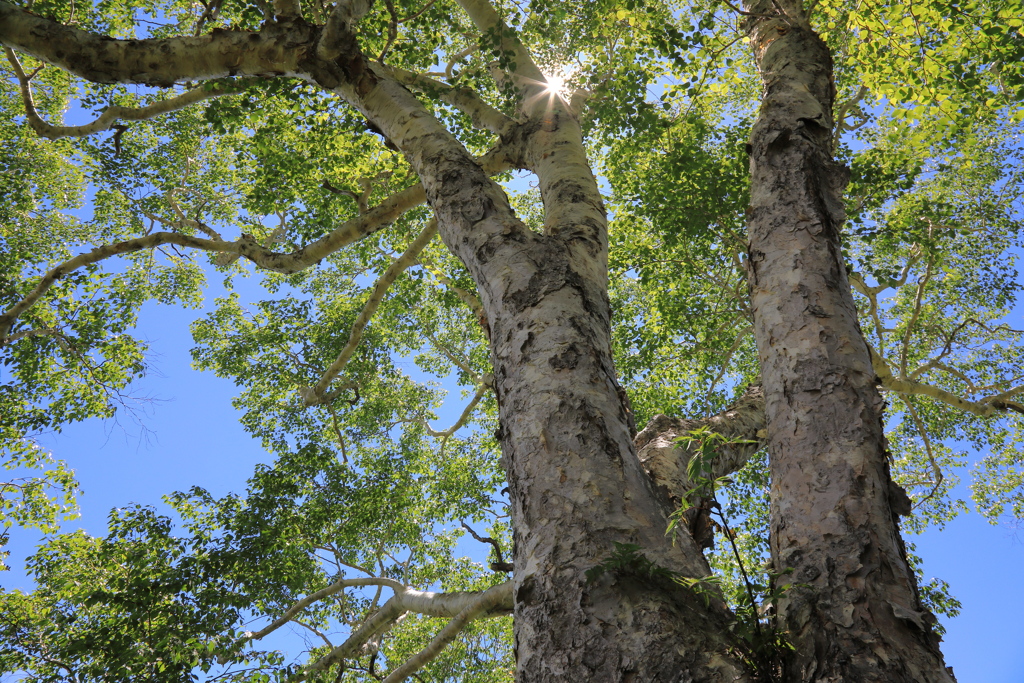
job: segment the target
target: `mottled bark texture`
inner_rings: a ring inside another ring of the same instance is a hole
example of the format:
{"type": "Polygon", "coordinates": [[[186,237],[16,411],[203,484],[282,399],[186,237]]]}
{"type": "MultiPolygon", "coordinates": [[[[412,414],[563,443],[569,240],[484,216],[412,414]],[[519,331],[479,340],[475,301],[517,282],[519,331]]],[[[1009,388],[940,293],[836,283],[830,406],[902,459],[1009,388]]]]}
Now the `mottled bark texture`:
{"type": "Polygon", "coordinates": [[[524,683],[566,681],[746,681],[745,666],[733,655],[724,606],[705,607],[700,597],[670,581],[609,572],[591,584],[585,574],[610,556],[617,542],[635,544],[648,559],[668,571],[696,578],[710,573],[701,551],[688,536],[674,543],[664,535],[668,518],[637,458],[611,356],[609,303],[607,297],[607,221],[596,181],[587,163],[578,121],[557,101],[530,118],[506,139],[517,165],[537,172],[546,214],[545,231],[533,232],[515,216],[501,187],[488,177],[460,143],[399,84],[373,72],[354,55],[342,55],[337,68],[319,70],[316,81],[336,91],[373,121],[402,151],[420,177],[444,242],[465,264],[474,279],[489,322],[495,391],[499,404],[502,461],[508,476],[515,539],[514,608],[518,681],[524,683]]]}
{"type": "Polygon", "coordinates": [[[495,391],[499,402],[503,463],[508,474],[515,538],[514,610],[518,681],[622,681],[743,680],[744,668],[730,653],[725,611],[718,605],[708,611],[698,597],[671,582],[610,573],[590,584],[585,575],[613,552],[616,543],[635,543],[650,560],[670,571],[693,577],[709,573],[701,551],[686,537],[674,546],[664,533],[668,519],[636,457],[611,358],[605,212],[595,180],[586,163],[578,121],[559,107],[530,118],[508,141],[519,165],[537,171],[548,220],[544,233],[533,232],[514,215],[503,192],[462,147],[405,89],[383,78],[371,83],[350,76],[367,72],[347,60],[337,90],[384,131],[405,154],[421,178],[445,243],[466,265],[475,280],[489,322],[495,391]]]}
{"type": "Polygon", "coordinates": [[[832,159],[830,149],[834,89],[830,50],[810,28],[798,3],[761,0],[746,4],[748,32],[764,85],[762,106],[750,138],[751,190],[748,273],[766,402],[771,470],[771,553],[776,571],[793,570],[780,581],[791,585],[780,607],[780,620],[796,649],[787,664],[785,681],[908,682],[950,681],[931,626],[935,618],[922,607],[898,530],[898,513],[910,511],[906,494],[890,480],[882,424],[882,404],[866,344],[861,334],[839,245],[847,170],[832,159]]]}
{"type": "Polygon", "coordinates": [[[607,242],[604,211],[594,178],[586,167],[577,122],[565,112],[553,112],[523,133],[524,165],[537,171],[550,222],[543,233],[532,232],[512,215],[501,189],[453,154],[438,150],[419,167],[432,206],[439,216],[442,238],[473,272],[490,325],[494,385],[500,408],[502,460],[508,476],[515,534],[514,582],[517,679],[523,683],[566,681],[745,681],[744,669],[730,653],[724,610],[714,604],[709,611],[695,595],[671,582],[608,572],[592,584],[584,576],[612,553],[615,543],[635,543],[657,566],[692,577],[709,573],[700,549],[686,536],[674,546],[665,535],[667,516],[633,450],[629,420],[615,377],[610,345],[610,314],[606,291],[607,242]],[[544,170],[582,164],[584,172],[571,179],[544,170]]]}

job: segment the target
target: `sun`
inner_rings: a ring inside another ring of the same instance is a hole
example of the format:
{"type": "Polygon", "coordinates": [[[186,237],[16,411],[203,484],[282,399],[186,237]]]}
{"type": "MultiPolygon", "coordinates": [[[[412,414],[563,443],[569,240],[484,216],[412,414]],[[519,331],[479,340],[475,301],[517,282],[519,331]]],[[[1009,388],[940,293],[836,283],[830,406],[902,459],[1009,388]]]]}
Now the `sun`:
{"type": "Polygon", "coordinates": [[[549,75],[545,74],[546,85],[546,89],[549,93],[556,94],[563,97],[566,95],[566,79],[560,74],[549,75]]]}
{"type": "Polygon", "coordinates": [[[568,82],[572,75],[568,68],[562,67],[556,71],[554,70],[550,73],[543,73],[545,81],[544,89],[547,95],[556,96],[567,101],[570,99],[572,89],[568,82]]]}
{"type": "Polygon", "coordinates": [[[570,82],[575,72],[571,67],[552,65],[541,72],[540,80],[530,82],[532,92],[524,103],[527,110],[538,106],[549,110],[557,106],[558,101],[569,106],[576,88],[570,82]]]}

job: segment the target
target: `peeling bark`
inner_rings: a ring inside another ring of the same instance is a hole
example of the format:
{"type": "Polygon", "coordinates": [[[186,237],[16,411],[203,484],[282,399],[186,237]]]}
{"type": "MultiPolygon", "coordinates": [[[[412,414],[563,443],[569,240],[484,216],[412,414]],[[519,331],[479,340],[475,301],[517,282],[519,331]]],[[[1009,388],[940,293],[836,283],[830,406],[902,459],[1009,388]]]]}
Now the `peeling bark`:
{"type": "Polygon", "coordinates": [[[771,469],[771,552],[776,571],[792,570],[779,616],[796,649],[788,664],[786,681],[950,682],[931,625],[935,618],[923,609],[898,530],[897,513],[907,497],[890,479],[882,427],[882,408],[869,353],[860,330],[840,246],[840,228],[844,218],[842,195],[849,172],[832,159],[830,148],[834,91],[830,50],[810,28],[799,3],[759,0],[745,3],[748,33],[764,85],[763,104],[750,136],[751,205],[748,211],[749,247],[748,274],[766,403],[771,469]]]}
{"type": "MultiPolygon", "coordinates": [[[[421,177],[446,245],[464,261],[476,282],[490,326],[494,387],[499,402],[503,464],[508,474],[516,540],[514,563],[515,618],[518,681],[609,681],[744,680],[744,667],[730,655],[723,607],[708,611],[697,597],[680,587],[611,575],[589,585],[584,574],[612,553],[615,543],[634,543],[657,565],[690,577],[709,574],[701,551],[687,537],[674,547],[664,535],[667,519],[633,450],[628,416],[621,400],[611,357],[609,308],[605,292],[607,247],[603,209],[592,174],[588,190],[565,198],[554,188],[544,201],[579,204],[565,208],[564,219],[541,235],[531,231],[514,216],[503,193],[431,117],[421,116],[413,104],[395,106],[406,91],[373,90],[362,101],[388,135],[404,150],[421,177]]],[[[560,132],[557,119],[531,141],[526,159],[539,156],[548,140],[574,135],[575,120],[560,132]]]]}
{"type": "MultiPolygon", "coordinates": [[[[658,565],[693,577],[709,573],[698,547],[686,536],[675,549],[665,539],[666,518],[631,447],[628,418],[618,395],[610,351],[607,302],[592,296],[598,285],[586,276],[598,267],[559,238],[526,233],[509,256],[520,261],[513,266],[516,278],[498,296],[483,297],[491,323],[495,384],[500,406],[503,463],[508,473],[516,538],[515,553],[516,637],[519,681],[654,681],[743,679],[742,669],[726,657],[722,613],[705,613],[704,606],[676,585],[656,585],[627,577],[612,577],[588,585],[583,575],[610,554],[615,543],[634,543],[658,565]]],[[[492,262],[506,269],[506,250],[499,247],[492,262]]]]}
{"type": "Polygon", "coordinates": [[[514,610],[518,681],[746,681],[745,666],[732,653],[724,605],[707,608],[699,597],[679,585],[608,573],[591,585],[584,575],[612,553],[616,543],[637,544],[648,559],[669,571],[696,578],[710,573],[700,549],[686,536],[674,544],[665,535],[667,517],[637,459],[611,356],[609,304],[607,298],[607,223],[596,181],[586,162],[578,121],[560,107],[522,125],[522,159],[539,174],[546,211],[558,217],[541,235],[530,230],[514,214],[501,187],[491,180],[456,139],[398,83],[372,71],[362,55],[347,55],[312,75],[321,85],[335,90],[369,118],[401,149],[419,175],[446,246],[465,263],[476,284],[489,322],[495,391],[499,405],[502,462],[508,475],[515,539],[514,610]],[[576,167],[573,183],[560,182],[559,162],[576,167]]]}

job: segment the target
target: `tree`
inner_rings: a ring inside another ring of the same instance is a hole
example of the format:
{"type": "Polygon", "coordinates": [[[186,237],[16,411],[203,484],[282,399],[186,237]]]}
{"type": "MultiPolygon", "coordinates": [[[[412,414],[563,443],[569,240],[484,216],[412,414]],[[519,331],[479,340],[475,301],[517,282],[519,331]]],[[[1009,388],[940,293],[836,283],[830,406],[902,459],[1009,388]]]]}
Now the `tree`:
{"type": "MultiPolygon", "coordinates": [[[[437,679],[508,680],[507,622],[479,619],[513,612],[516,680],[949,681],[930,610],[953,605],[941,590],[921,593],[898,520],[916,510],[919,525],[949,518],[949,447],[935,442],[967,435],[982,444],[1017,443],[1019,333],[999,322],[1015,299],[1013,260],[1020,206],[1021,7],[1012,3],[920,6],[755,1],[691,6],[666,3],[488,3],[279,2],[0,6],[0,36],[8,60],[4,307],[0,335],[13,380],[4,387],[5,439],[23,451],[35,431],[113,411],[145,364],[142,344],[129,335],[137,308],[147,299],[195,303],[203,275],[191,254],[208,251],[213,266],[237,275],[246,261],[265,271],[270,298],[249,309],[235,296],[194,327],[196,364],[237,379],[245,423],[279,459],[252,478],[248,495],[217,500],[198,489],[169,497],[185,531],[146,507],[114,514],[110,537],[56,536],[31,560],[39,591],[3,593],[4,668],[48,680],[181,679],[200,669],[233,679],[402,680],[419,670],[437,679]],[[438,391],[403,374],[398,363],[410,355],[442,376],[454,369],[471,394],[463,414],[449,430],[429,426],[438,391]],[[452,523],[507,504],[510,516],[490,526],[494,574],[480,574],[454,557],[452,523]],[[323,641],[298,665],[257,643],[284,623],[300,623],[323,641]],[[83,126],[53,124],[72,95],[103,112],[83,126]],[[515,169],[533,172],[539,192],[509,197],[498,181],[515,169]],[[901,406],[890,452],[879,385],[901,406]],[[654,413],[683,407],[715,415],[682,422],[654,413]],[[612,185],[614,230],[592,160],[612,185]],[[70,217],[89,182],[91,220],[70,217]],[[241,627],[252,614],[273,619],[256,633],[241,627]],[[100,269],[114,255],[129,259],[121,272],[100,269]],[[339,645],[325,631],[340,622],[349,629],[339,645]],[[451,619],[442,628],[414,614],[451,619]],[[704,555],[716,535],[727,548],[704,555]],[[444,595],[413,590],[438,582],[444,595]]],[[[990,506],[1020,505],[1017,452],[995,447],[977,489],[990,506]]]]}

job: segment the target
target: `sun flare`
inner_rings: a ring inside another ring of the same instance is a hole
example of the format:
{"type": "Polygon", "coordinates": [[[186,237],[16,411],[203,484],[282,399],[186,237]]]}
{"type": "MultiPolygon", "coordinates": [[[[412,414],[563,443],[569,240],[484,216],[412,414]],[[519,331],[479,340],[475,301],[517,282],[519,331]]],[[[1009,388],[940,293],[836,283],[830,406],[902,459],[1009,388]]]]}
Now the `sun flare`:
{"type": "Polygon", "coordinates": [[[546,85],[547,90],[552,93],[564,96],[565,94],[566,83],[564,78],[560,75],[545,75],[546,85]]]}
{"type": "Polygon", "coordinates": [[[567,69],[563,68],[552,73],[544,73],[545,85],[545,89],[546,93],[553,96],[557,96],[563,99],[568,100],[571,94],[571,88],[567,81],[572,77],[567,69]]]}

